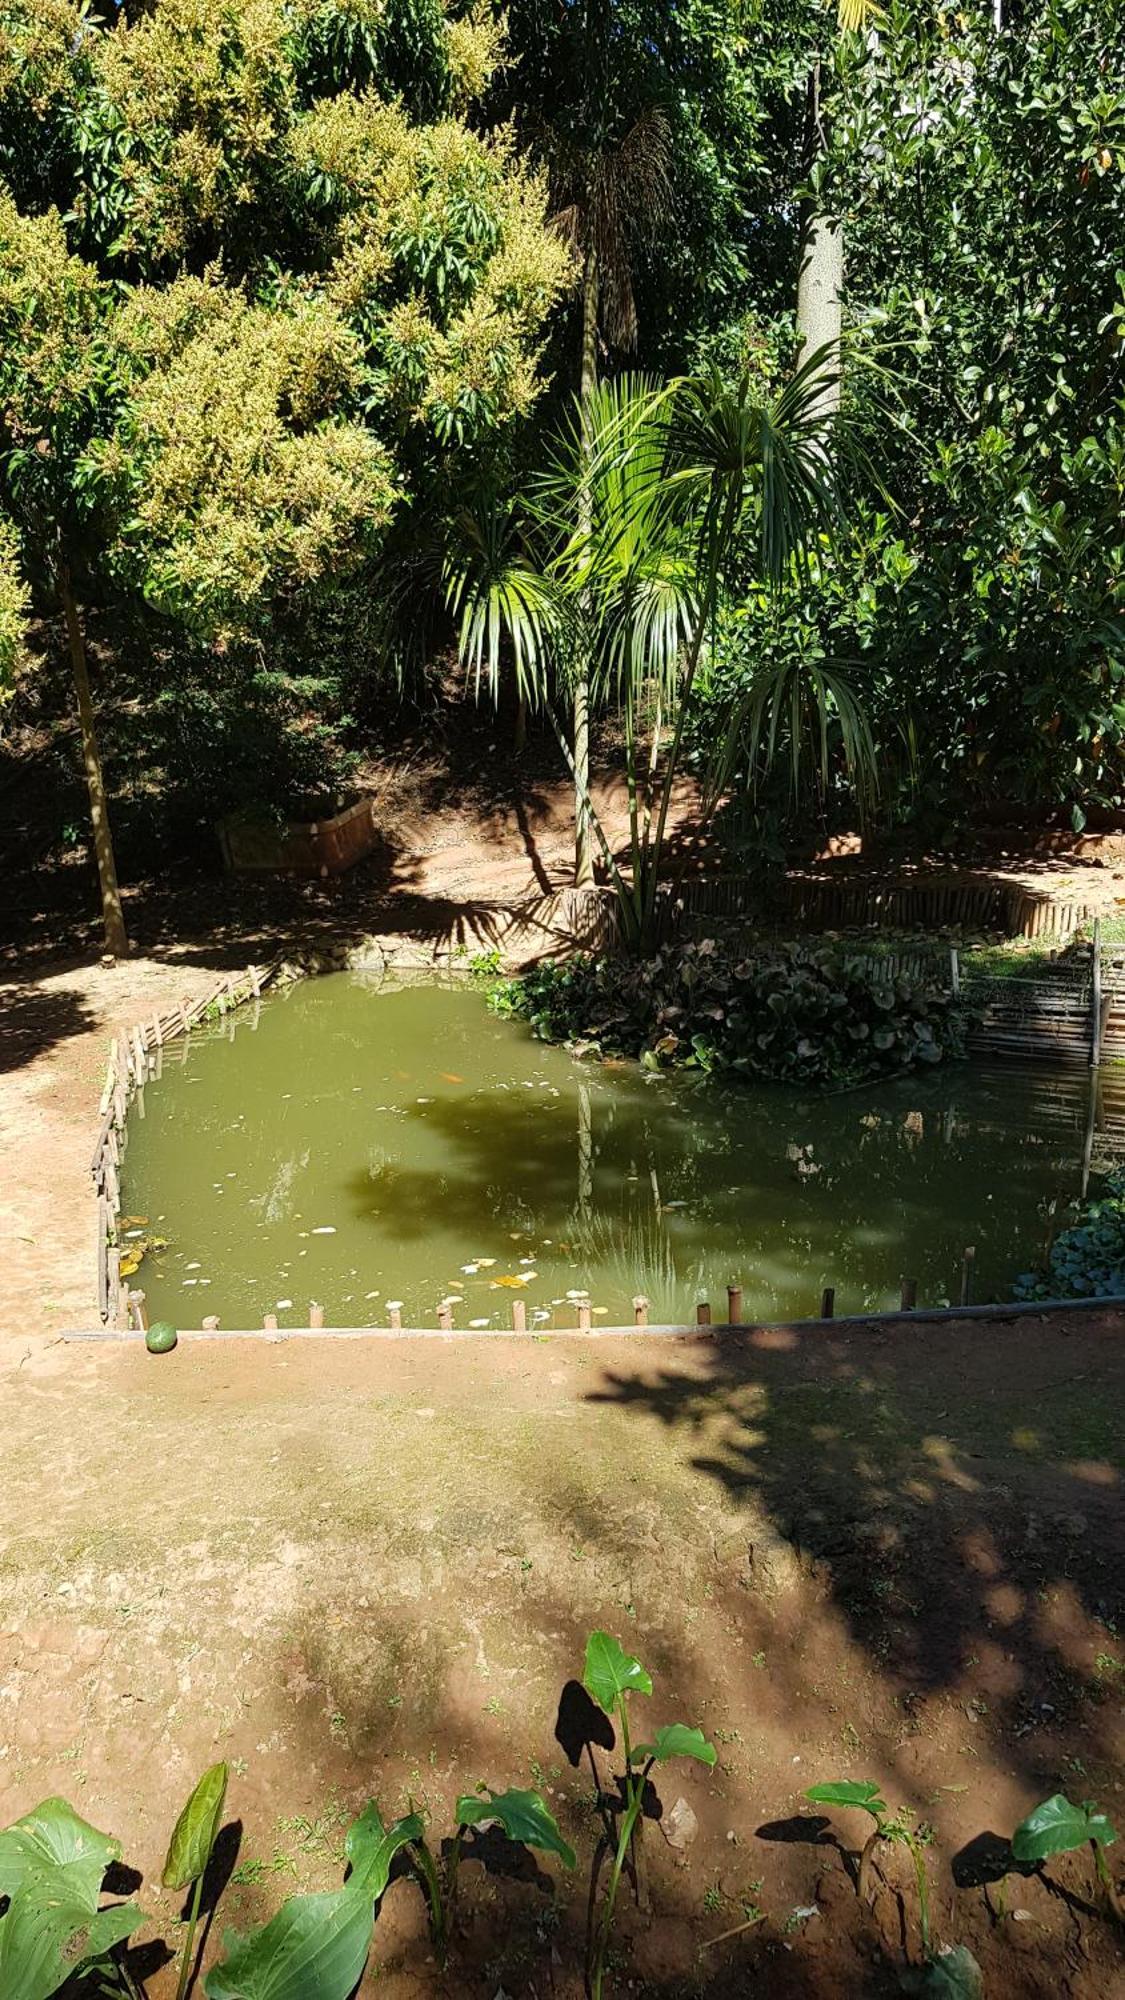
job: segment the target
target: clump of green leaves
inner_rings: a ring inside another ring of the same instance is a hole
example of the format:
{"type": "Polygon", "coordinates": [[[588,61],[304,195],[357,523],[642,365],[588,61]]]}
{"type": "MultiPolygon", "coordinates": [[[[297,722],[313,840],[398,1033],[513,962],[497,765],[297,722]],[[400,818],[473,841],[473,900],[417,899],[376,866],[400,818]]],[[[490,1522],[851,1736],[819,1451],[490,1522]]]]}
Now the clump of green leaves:
{"type": "Polygon", "coordinates": [[[624,1760],[623,1796],[610,1875],[591,1947],[589,1986],[593,2000],[601,2000],[613,1918],[622,1875],[633,1848],[644,1806],[646,1789],[654,1766],[679,1757],[688,1757],[712,1768],[718,1755],[699,1728],[680,1723],[665,1725],[656,1732],[652,1740],[636,1744],[632,1742],[629,1703],[635,1695],[652,1695],[652,1678],[637,1658],[627,1654],[615,1638],[599,1630],[588,1638],[583,1679],[584,1689],[618,1728],[624,1760]]]}
{"type": "Polygon", "coordinates": [[[1011,1844],[1014,1859],[1021,1864],[1040,1865],[1054,1856],[1073,1851],[1089,1843],[1092,1852],[1096,1876],[1107,1906],[1117,1919],[1125,1922],[1125,1908],[1114,1884],[1105,1851],[1117,1838],[1116,1830],[1105,1814],[1091,1800],[1075,1806],[1065,1795],[1057,1794],[1040,1803],[1016,1829],[1011,1844]]]}
{"type": "Polygon", "coordinates": [[[584,1054],[636,1056],[649,1069],[680,1068],[809,1084],[847,1083],[933,1064],[964,1052],[964,1018],[953,997],[938,988],[880,975],[856,956],[798,945],[760,953],[733,963],[714,941],[667,946],[646,960],[580,955],[560,964],[546,963],[513,980],[496,982],[490,999],[496,1011],[528,1020],[540,1039],[577,1045],[584,1054]]]}
{"type": "Polygon", "coordinates": [[[1114,1298],[1125,1296],[1125,1171],[1119,1169],[1107,1176],[1105,1194],[1084,1204],[1078,1220],[1059,1234],[1052,1245],[1044,1270],[1021,1274],[1012,1288],[1017,1299],[1114,1298]]]}
{"type": "Polygon", "coordinates": [[[925,1825],[911,1826],[903,1813],[892,1814],[876,1783],[869,1781],[832,1781],[807,1788],[803,1796],[811,1802],[855,1809],[864,1812],[874,1821],[874,1828],[861,1851],[857,1876],[857,1892],[862,1902],[869,1898],[875,1851],[880,1842],[905,1845],[914,1868],[919,1902],[919,1916],[923,1956],[928,1962],[931,1957],[931,1940],[928,1883],[924,1850],[932,1841],[932,1831],[925,1825]]]}

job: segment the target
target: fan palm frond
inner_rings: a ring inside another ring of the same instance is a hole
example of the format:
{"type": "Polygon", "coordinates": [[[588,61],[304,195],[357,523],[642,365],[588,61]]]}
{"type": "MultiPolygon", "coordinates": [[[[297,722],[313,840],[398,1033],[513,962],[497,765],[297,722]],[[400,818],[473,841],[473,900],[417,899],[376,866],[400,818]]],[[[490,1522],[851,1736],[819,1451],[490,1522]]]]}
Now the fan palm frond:
{"type": "Polygon", "coordinates": [[[543,697],[550,642],[561,621],[561,605],[548,577],[536,566],[523,545],[513,506],[488,494],[475,506],[464,507],[454,516],[444,570],[446,606],[458,621],[460,656],[472,673],[478,695],[483,677],[494,699],[498,690],[503,645],[510,648],[519,694],[531,707],[543,697]]]}

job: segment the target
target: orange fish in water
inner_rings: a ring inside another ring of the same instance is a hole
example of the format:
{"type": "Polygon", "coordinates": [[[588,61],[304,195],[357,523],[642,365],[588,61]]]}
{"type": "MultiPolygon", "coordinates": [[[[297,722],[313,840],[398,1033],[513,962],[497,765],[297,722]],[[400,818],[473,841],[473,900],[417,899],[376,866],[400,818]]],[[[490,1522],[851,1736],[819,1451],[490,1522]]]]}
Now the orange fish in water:
{"type": "Polygon", "coordinates": [[[463,1083],[464,1078],[456,1074],[448,1072],[440,1072],[439,1074],[442,1081],[454,1085],[463,1083]]]}

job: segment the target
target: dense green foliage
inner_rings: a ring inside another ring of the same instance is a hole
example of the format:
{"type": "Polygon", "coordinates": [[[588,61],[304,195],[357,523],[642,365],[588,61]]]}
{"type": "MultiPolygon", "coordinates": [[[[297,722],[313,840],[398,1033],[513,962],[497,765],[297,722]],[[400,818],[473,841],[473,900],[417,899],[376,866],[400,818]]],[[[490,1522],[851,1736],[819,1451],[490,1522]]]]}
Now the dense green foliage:
{"type": "Polygon", "coordinates": [[[1108,1174],[1103,1194],[1084,1203],[1078,1219],[1054,1239],[1044,1271],[1023,1273],[1015,1285],[1015,1296],[1020,1299],[1113,1298],[1125,1296],[1125,1169],[1108,1174]]]}
{"type": "Polygon", "coordinates": [[[562,964],[547,962],[519,978],[493,984],[492,1003],[498,1011],[526,1019],[541,1039],[572,1044],[588,1054],[638,1056],[647,1069],[684,1068],[808,1084],[847,1083],[933,1064],[963,1051],[963,1023],[957,1006],[944,991],[878,976],[865,961],[827,950],[788,948],[755,955],[733,965],[712,940],[663,949],[641,963],[614,957],[579,957],[562,964]]]}
{"type": "MultiPolygon", "coordinates": [[[[710,474],[721,481],[731,410],[775,411],[792,384],[800,226],[814,210],[840,219],[845,244],[843,414],[832,453],[834,521],[806,518],[768,579],[761,561],[769,479],[746,479],[721,551],[650,511],[617,532],[620,619],[574,620],[540,688],[563,720],[575,675],[623,730],[637,769],[680,723],[709,783],[719,742],[726,834],[753,863],[842,824],[920,819],[927,833],[1010,808],[1070,818],[1125,805],[1125,70],[1116,9],[1084,0],[975,1],[896,0],[870,11],[820,0],[509,0],[167,0],[97,11],[82,0],[0,0],[0,692],[18,678],[29,611],[55,619],[66,579],[100,643],[94,693],[107,695],[111,793],[130,770],[147,837],[254,797],[280,811],[338,804],[387,707],[445,670],[452,630],[449,569],[466,538],[525,573],[570,563],[572,611],[598,571],[580,549],[595,503],[580,477],[545,528],[542,505],[581,374],[643,369],[650,385],[686,369],[705,390],[710,474]],[[631,534],[644,561],[619,560],[631,534]]],[[[495,687],[507,699],[513,633],[499,621],[495,687]]],[[[36,678],[20,671],[13,716],[35,715],[36,678]]]]}
{"type": "Polygon", "coordinates": [[[844,218],[847,314],[880,342],[890,376],[879,386],[878,489],[867,483],[853,496],[851,540],[780,608],[747,594],[722,638],[709,691],[715,704],[729,704],[764,661],[804,672],[837,660],[863,699],[877,737],[884,814],[924,811],[936,825],[1011,802],[1035,809],[1065,808],[1078,826],[1089,809],[1125,803],[1125,275],[1125,72],[1119,11],[1084,0],[1027,0],[997,32],[990,7],[892,0],[868,38],[844,38],[825,90],[830,142],[815,174],[822,200],[844,218]]]}

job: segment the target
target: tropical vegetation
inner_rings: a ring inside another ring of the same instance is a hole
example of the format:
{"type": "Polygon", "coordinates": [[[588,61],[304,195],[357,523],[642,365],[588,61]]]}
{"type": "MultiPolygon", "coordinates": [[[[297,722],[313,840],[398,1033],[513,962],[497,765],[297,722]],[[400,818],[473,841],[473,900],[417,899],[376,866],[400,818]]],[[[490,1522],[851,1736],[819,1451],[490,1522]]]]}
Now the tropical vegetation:
{"type": "Polygon", "coordinates": [[[76,708],[108,945],[125,942],[113,823],[183,846],[233,803],[328,810],[346,795],[356,759],[432,698],[459,653],[469,695],[512,709],[517,747],[539,725],[576,785],[576,880],[610,882],[635,945],[657,936],[671,800],[686,773],[699,783],[714,836],[752,867],[841,827],[915,825],[924,837],[1003,809],[1082,823],[1124,804],[1125,81],[1111,11],[1089,0],[827,6],[822,0],[586,0],[571,8],[433,0],[6,0],[0,12],[0,687],[11,745],[23,727],[76,708]],[[628,784],[632,824],[625,850],[610,852],[591,797],[590,729],[628,784]]]}

